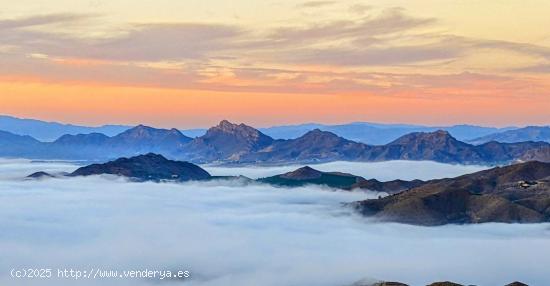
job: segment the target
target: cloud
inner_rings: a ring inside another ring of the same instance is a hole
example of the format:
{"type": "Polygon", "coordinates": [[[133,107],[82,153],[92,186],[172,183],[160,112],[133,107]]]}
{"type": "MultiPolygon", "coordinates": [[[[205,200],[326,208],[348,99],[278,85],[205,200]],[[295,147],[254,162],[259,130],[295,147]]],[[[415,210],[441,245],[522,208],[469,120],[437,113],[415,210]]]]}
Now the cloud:
{"type": "Polygon", "coordinates": [[[237,42],[234,40],[244,33],[238,28],[224,25],[210,24],[180,23],[182,24],[150,24],[137,26],[122,37],[102,41],[93,46],[94,51],[88,55],[84,54],[83,57],[101,58],[117,60],[142,61],[176,60],[187,59],[197,59],[208,56],[217,56],[210,53],[223,52],[233,47],[231,46],[237,42]]]}
{"type": "Polygon", "coordinates": [[[328,6],[333,5],[337,3],[336,1],[309,1],[298,5],[298,7],[309,8],[316,8],[328,6]]]}
{"type": "MultiPolygon", "coordinates": [[[[191,270],[191,278],[186,285],[196,286],[237,285],[244,286],[299,285],[344,286],[365,277],[402,281],[415,285],[425,285],[436,280],[451,280],[465,284],[502,285],[518,279],[532,285],[545,285],[549,283],[546,266],[550,263],[549,224],[515,225],[493,224],[467,226],[421,227],[395,224],[375,223],[354,214],[340,204],[371,197],[376,194],[353,192],[336,192],[316,187],[290,189],[222,182],[173,184],[169,183],[129,183],[120,179],[89,177],[32,181],[2,179],[0,185],[0,250],[3,258],[0,262],[0,284],[12,285],[158,285],[159,281],[130,280],[15,280],[9,277],[11,267],[69,267],[83,269],[98,268],[126,270],[147,268],[157,270],[191,270]]],[[[8,168],[29,169],[28,162],[13,162],[10,167],[2,166],[2,172],[8,168]]]]}
{"type": "Polygon", "coordinates": [[[268,38],[275,43],[302,44],[309,41],[330,40],[336,39],[341,41],[345,40],[352,41],[356,41],[359,39],[371,39],[380,36],[387,36],[392,33],[405,32],[415,28],[435,23],[435,19],[431,18],[416,18],[408,16],[402,9],[394,8],[385,10],[378,14],[370,15],[358,20],[341,20],[315,24],[304,27],[287,27],[276,29],[268,38]]]}
{"type": "MultiPolygon", "coordinates": [[[[454,77],[464,71],[477,72],[464,61],[482,51],[497,50],[545,59],[550,57],[549,48],[529,44],[469,38],[446,34],[438,30],[439,21],[435,18],[410,16],[403,8],[378,9],[370,7],[354,7],[365,12],[327,20],[321,17],[301,25],[291,24],[259,29],[235,25],[211,23],[134,23],[106,29],[98,15],[55,14],[0,20],[0,61],[0,76],[5,79],[16,78],[33,78],[54,83],[76,83],[242,92],[332,94],[352,92],[388,96],[406,93],[421,96],[438,96],[463,92],[464,95],[512,94],[516,88],[522,96],[529,96],[529,89],[547,95],[547,86],[541,81],[525,80],[516,73],[545,72],[544,66],[511,70],[505,85],[499,86],[501,80],[490,81],[492,90],[460,81],[465,86],[457,86],[454,81],[438,79],[454,77]],[[440,90],[438,86],[430,86],[429,80],[435,80],[439,83],[448,83],[447,91],[440,90]],[[95,33],[83,33],[74,26],[87,28],[95,33]],[[438,71],[425,73],[433,67],[438,71]]],[[[477,73],[502,75],[503,71],[497,69],[477,73]]]]}
{"type": "Polygon", "coordinates": [[[550,64],[542,64],[538,65],[534,65],[522,68],[517,69],[514,71],[522,72],[535,73],[546,74],[550,74],[550,64]]]}
{"type": "Polygon", "coordinates": [[[64,14],[59,14],[39,15],[28,17],[13,19],[8,19],[0,20],[0,30],[13,29],[25,28],[37,26],[41,26],[53,24],[61,24],[72,23],[80,21],[89,17],[86,15],[82,15],[66,13],[64,14]]]}

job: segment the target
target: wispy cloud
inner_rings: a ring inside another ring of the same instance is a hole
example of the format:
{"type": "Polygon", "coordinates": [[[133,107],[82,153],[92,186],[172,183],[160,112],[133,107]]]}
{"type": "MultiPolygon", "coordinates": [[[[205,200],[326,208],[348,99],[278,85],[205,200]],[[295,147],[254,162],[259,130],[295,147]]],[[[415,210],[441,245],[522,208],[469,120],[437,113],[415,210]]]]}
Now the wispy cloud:
{"type": "MultiPolygon", "coordinates": [[[[531,66],[505,72],[501,69],[477,71],[466,64],[454,69],[449,63],[456,65],[482,50],[498,50],[547,60],[550,56],[550,48],[531,44],[462,37],[439,31],[437,18],[411,16],[402,8],[377,9],[361,5],[352,9],[365,12],[335,19],[314,21],[301,24],[286,24],[260,30],[235,25],[210,23],[140,23],[121,26],[111,33],[85,34],[46,28],[52,25],[67,26],[78,24],[92,27],[101,21],[95,15],[63,14],[41,15],[14,19],[0,20],[0,58],[3,63],[0,73],[3,77],[29,76],[54,81],[68,81],[160,87],[233,91],[318,93],[365,92],[388,95],[406,90],[427,94],[443,92],[427,82],[436,78],[453,77],[464,72],[481,76],[506,73],[543,73],[547,71],[545,65],[531,66]],[[430,65],[438,68],[430,71],[430,65]]],[[[503,87],[507,94],[519,89],[519,94],[528,95],[521,90],[535,89],[547,94],[545,83],[522,79],[520,75],[506,76],[507,84],[503,87]]],[[[434,80],[434,83],[443,83],[466,94],[483,94],[481,85],[475,86],[461,80],[462,87],[451,81],[434,80]]],[[[337,4],[330,1],[314,1],[301,4],[312,7],[337,4]]],[[[495,77],[485,79],[486,87],[495,87],[503,82],[495,77]]],[[[504,89],[487,89],[486,94],[504,89]]]]}
{"type": "Polygon", "coordinates": [[[333,5],[337,3],[336,1],[310,1],[302,3],[296,6],[299,6],[297,7],[311,8],[315,8],[333,5]]]}

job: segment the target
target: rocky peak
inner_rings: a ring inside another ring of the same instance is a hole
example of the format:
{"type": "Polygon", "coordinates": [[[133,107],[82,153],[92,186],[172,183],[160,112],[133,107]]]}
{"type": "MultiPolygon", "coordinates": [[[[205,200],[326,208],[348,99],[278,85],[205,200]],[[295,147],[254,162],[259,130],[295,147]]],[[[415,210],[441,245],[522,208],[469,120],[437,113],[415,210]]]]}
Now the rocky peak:
{"type": "Polygon", "coordinates": [[[240,124],[235,124],[230,122],[226,120],[222,120],[218,125],[209,129],[206,133],[216,133],[220,132],[239,136],[243,137],[256,138],[261,137],[259,136],[264,135],[258,130],[242,123],[240,124]]]}
{"type": "Polygon", "coordinates": [[[202,138],[212,143],[219,141],[224,141],[218,143],[229,144],[232,142],[236,144],[243,144],[253,148],[266,146],[272,143],[273,139],[254,128],[244,124],[235,124],[223,119],[217,126],[210,128],[202,138]]]}

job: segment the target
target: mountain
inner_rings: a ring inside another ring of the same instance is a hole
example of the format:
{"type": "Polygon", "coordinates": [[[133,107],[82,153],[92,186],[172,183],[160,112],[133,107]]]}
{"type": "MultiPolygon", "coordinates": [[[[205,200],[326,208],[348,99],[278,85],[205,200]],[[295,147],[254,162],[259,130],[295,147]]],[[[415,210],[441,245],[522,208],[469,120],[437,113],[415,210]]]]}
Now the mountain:
{"type": "Polygon", "coordinates": [[[426,182],[419,180],[405,181],[407,180],[395,180],[383,182],[379,181],[375,179],[369,179],[367,180],[360,181],[355,184],[351,186],[351,189],[363,189],[391,194],[395,194],[404,191],[420,186],[426,183],[426,182]]]}
{"type": "Polygon", "coordinates": [[[350,204],[364,215],[373,217],[382,220],[421,225],[439,225],[451,223],[482,223],[486,222],[529,223],[550,221],[550,163],[533,161],[504,167],[499,167],[454,178],[429,181],[418,187],[390,196],[379,199],[362,201],[350,204]]]}
{"type": "Polygon", "coordinates": [[[340,160],[358,161],[362,158],[364,153],[370,148],[370,146],[345,139],[330,132],[315,129],[298,138],[289,140],[275,140],[272,145],[267,147],[260,151],[243,157],[243,161],[248,162],[268,162],[272,163],[295,162],[307,163],[316,162],[324,162],[340,160]]]}
{"type": "Polygon", "coordinates": [[[244,155],[256,152],[272,144],[274,139],[251,127],[244,124],[237,125],[223,119],[218,125],[208,129],[205,135],[196,138],[185,147],[182,155],[194,161],[238,161],[244,155]]]}
{"type": "Polygon", "coordinates": [[[322,172],[314,169],[308,166],[305,166],[294,171],[279,175],[258,179],[259,182],[267,183],[273,185],[293,187],[301,186],[310,184],[319,185],[325,185],[334,188],[347,189],[351,189],[352,186],[365,179],[361,177],[349,174],[336,172],[322,172]]]}
{"type": "Polygon", "coordinates": [[[448,132],[440,130],[432,132],[416,132],[405,135],[385,145],[374,146],[346,139],[331,132],[314,129],[295,139],[273,139],[255,128],[242,124],[234,124],[224,120],[207,131],[204,135],[193,139],[184,135],[178,129],[159,129],[140,125],[111,137],[99,133],[64,135],[53,142],[41,142],[29,136],[21,136],[5,132],[0,137],[0,147],[3,141],[4,148],[0,150],[0,156],[39,159],[60,159],[101,161],[121,157],[133,156],[151,152],[161,154],[170,158],[200,163],[243,164],[282,164],[295,163],[304,164],[342,160],[362,162],[396,160],[430,160],[445,163],[476,164],[499,164],[522,160],[534,160],[549,161],[549,143],[541,142],[501,143],[494,141],[479,145],[465,143],[455,138],[448,132]]]}
{"type": "Polygon", "coordinates": [[[168,150],[172,152],[180,148],[185,144],[193,140],[191,138],[186,136],[176,129],[159,129],[141,125],[139,125],[110,138],[106,142],[110,148],[126,148],[130,147],[134,153],[151,152],[160,152],[168,150]]]}
{"type": "Polygon", "coordinates": [[[429,160],[449,163],[482,162],[481,156],[472,145],[459,141],[450,135],[447,131],[440,130],[433,132],[416,132],[405,135],[386,145],[374,147],[369,154],[370,159],[375,161],[392,160],[429,160]]]}
{"type": "MultiPolygon", "coordinates": [[[[406,134],[414,132],[432,132],[438,130],[448,131],[452,136],[462,141],[470,140],[491,134],[513,129],[512,127],[502,128],[486,127],[470,125],[438,126],[428,126],[405,124],[386,124],[366,122],[354,122],[345,124],[330,125],[314,123],[268,127],[258,129],[262,133],[275,139],[295,139],[310,131],[317,129],[330,132],[353,141],[374,145],[381,145],[386,144],[406,134]]],[[[0,116],[0,130],[22,135],[28,135],[44,142],[51,142],[66,134],[70,135],[96,133],[101,133],[111,137],[131,128],[131,126],[119,125],[108,125],[93,127],[42,121],[33,119],[24,119],[8,116],[0,116]]],[[[190,129],[181,131],[185,135],[192,138],[203,136],[207,129],[190,129]]]]}
{"type": "MultiPolygon", "coordinates": [[[[445,131],[440,130],[433,132],[417,132],[405,135],[386,145],[379,146],[375,146],[365,155],[366,161],[407,160],[428,160],[446,163],[475,164],[494,164],[505,163],[523,159],[528,157],[527,153],[541,149],[543,153],[546,148],[550,148],[550,144],[542,142],[530,142],[508,143],[491,142],[480,145],[472,145],[458,140],[445,131]]],[[[532,158],[541,158],[543,156],[539,154],[532,158]]]]}
{"type": "Polygon", "coordinates": [[[150,181],[173,180],[178,181],[201,180],[205,180],[211,177],[209,173],[195,164],[185,162],[169,160],[161,155],[150,153],[145,155],[141,155],[129,158],[122,158],[102,164],[94,164],[79,168],[68,176],[87,176],[94,175],[109,174],[127,177],[140,181],[150,181]]]}
{"type": "Polygon", "coordinates": [[[533,160],[544,162],[549,162],[550,164],[550,146],[546,145],[545,145],[540,146],[535,148],[532,148],[526,151],[520,156],[519,155],[519,160],[526,161],[535,161],[533,160]]]}
{"type": "Polygon", "coordinates": [[[0,156],[11,157],[19,157],[35,159],[56,159],[79,160],[92,160],[99,161],[126,156],[131,156],[153,152],[161,153],[164,155],[173,157],[185,144],[189,143],[192,139],[184,135],[179,131],[175,129],[160,129],[139,125],[112,137],[99,133],[82,134],[72,135],[64,135],[52,142],[41,142],[29,136],[22,136],[0,131],[0,152],[0,156]]]}
{"type": "Polygon", "coordinates": [[[35,155],[40,152],[43,145],[43,143],[37,140],[30,136],[25,136],[19,135],[4,131],[0,131],[0,157],[26,157],[35,155]]]}
{"type": "Polygon", "coordinates": [[[56,122],[49,122],[32,119],[23,119],[10,116],[4,116],[0,115],[0,130],[2,130],[17,134],[32,136],[38,140],[45,142],[50,142],[55,140],[64,135],[69,134],[74,135],[78,134],[97,133],[101,133],[109,136],[113,136],[131,127],[122,125],[105,125],[97,127],[92,127],[58,123],[56,122]]]}
{"type": "Polygon", "coordinates": [[[550,142],[550,126],[529,126],[527,127],[521,128],[492,134],[474,139],[468,142],[474,144],[481,144],[492,141],[497,141],[503,143],[511,143],[527,141],[539,141],[550,142]]]}
{"type": "Polygon", "coordinates": [[[501,163],[519,160],[525,161],[530,155],[534,160],[544,161],[542,156],[547,148],[550,148],[550,144],[543,142],[529,142],[507,143],[501,143],[494,141],[492,141],[487,143],[475,146],[475,149],[481,154],[483,162],[499,162],[501,163]],[[532,153],[537,150],[544,152],[540,154],[532,153]]]}
{"type": "Polygon", "coordinates": [[[109,137],[101,133],[89,133],[91,134],[64,135],[59,138],[53,142],[53,145],[58,146],[73,147],[77,146],[82,147],[94,147],[104,145],[109,139],[109,137]]]}
{"type": "Polygon", "coordinates": [[[365,122],[353,122],[353,123],[334,125],[327,125],[312,123],[297,125],[277,126],[266,128],[260,128],[262,132],[276,139],[294,139],[299,137],[305,133],[315,129],[330,132],[342,137],[355,141],[373,145],[383,145],[395,140],[400,137],[409,133],[416,132],[431,132],[439,130],[443,130],[447,131],[454,137],[460,140],[469,140],[494,133],[512,129],[511,127],[503,128],[485,127],[469,125],[442,126],[438,127],[403,124],[384,124],[365,122]]]}

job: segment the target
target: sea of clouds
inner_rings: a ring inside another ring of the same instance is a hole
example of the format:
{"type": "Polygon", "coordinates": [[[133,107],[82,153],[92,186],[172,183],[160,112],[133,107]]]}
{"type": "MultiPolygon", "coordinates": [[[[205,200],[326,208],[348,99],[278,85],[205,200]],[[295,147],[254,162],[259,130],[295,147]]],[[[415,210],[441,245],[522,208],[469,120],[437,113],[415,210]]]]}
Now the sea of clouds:
{"type": "MultiPolygon", "coordinates": [[[[364,278],[404,281],[412,285],[420,285],[439,280],[451,280],[465,284],[488,285],[502,285],[518,279],[531,285],[550,285],[548,270],[550,263],[550,224],[519,225],[493,224],[462,226],[422,227],[389,223],[376,223],[355,214],[340,204],[378,196],[368,192],[342,192],[314,186],[289,189],[257,184],[246,185],[238,181],[193,182],[181,184],[169,183],[132,183],[120,178],[100,177],[58,179],[24,180],[24,176],[37,170],[70,171],[76,167],[64,162],[31,162],[23,160],[0,160],[0,174],[10,174],[0,176],[0,285],[173,285],[304,286],[345,286],[364,278]],[[179,281],[128,279],[93,280],[49,279],[22,280],[10,278],[11,268],[53,268],[137,270],[189,270],[192,278],[179,281]]],[[[429,163],[424,166],[416,162],[410,168],[414,173],[430,176],[448,176],[429,163]]],[[[400,173],[391,178],[409,178],[401,161],[400,173]]],[[[248,169],[246,175],[260,174],[257,168],[248,169]]],[[[358,170],[358,164],[349,169],[358,170]]],[[[392,164],[383,165],[391,170],[392,164]]]]}

